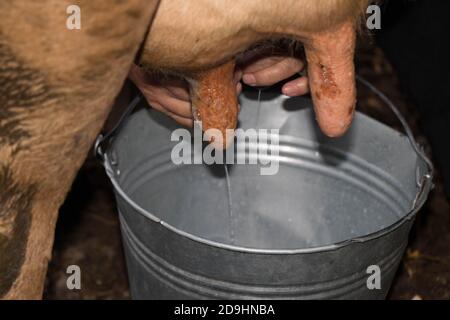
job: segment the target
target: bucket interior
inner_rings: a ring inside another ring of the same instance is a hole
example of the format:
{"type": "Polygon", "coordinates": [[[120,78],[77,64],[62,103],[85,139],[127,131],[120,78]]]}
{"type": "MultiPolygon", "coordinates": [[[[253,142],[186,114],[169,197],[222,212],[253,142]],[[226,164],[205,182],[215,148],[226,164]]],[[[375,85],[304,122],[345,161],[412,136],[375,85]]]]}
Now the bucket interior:
{"type": "Polygon", "coordinates": [[[306,98],[289,98],[271,93],[264,93],[262,102],[258,102],[256,91],[241,95],[241,109],[239,127],[245,130],[249,128],[279,129],[278,155],[271,157],[272,161],[278,161],[278,172],[273,175],[261,175],[261,164],[227,164],[230,177],[232,210],[230,216],[228,192],[224,164],[188,164],[176,165],[171,161],[172,147],[180,142],[171,140],[171,132],[180,126],[164,115],[145,107],[134,113],[127,121],[115,138],[109,153],[114,162],[114,171],[120,173],[115,178],[126,195],[140,207],[174,227],[195,237],[238,247],[272,250],[313,248],[332,244],[377,232],[401,220],[412,208],[418,189],[416,181],[417,172],[423,170],[424,165],[413,150],[407,138],[396,131],[358,112],[351,128],[342,138],[330,139],[322,135],[315,122],[310,100],[306,98]]]}

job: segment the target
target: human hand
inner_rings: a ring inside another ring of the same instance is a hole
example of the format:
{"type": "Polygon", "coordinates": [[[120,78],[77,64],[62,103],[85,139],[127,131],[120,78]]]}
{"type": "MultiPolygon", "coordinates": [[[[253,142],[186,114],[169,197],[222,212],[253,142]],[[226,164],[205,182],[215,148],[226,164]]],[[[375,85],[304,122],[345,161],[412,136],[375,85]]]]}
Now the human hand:
{"type": "Polygon", "coordinates": [[[181,124],[189,127],[193,125],[193,119],[187,82],[185,80],[169,78],[165,79],[157,75],[153,75],[149,74],[139,67],[133,64],[129,73],[129,78],[140,90],[149,104],[155,109],[169,116],[181,124]]]}
{"type": "MultiPolygon", "coordinates": [[[[144,70],[134,64],[129,72],[129,77],[141,91],[149,104],[155,109],[169,116],[181,124],[188,127],[193,126],[193,118],[188,86],[185,80],[148,74],[144,70]]],[[[301,72],[304,68],[304,64],[302,60],[296,57],[277,55],[269,56],[257,51],[252,51],[242,55],[240,66],[235,72],[236,94],[239,95],[242,89],[241,79],[245,83],[251,86],[269,86],[301,72]]],[[[297,96],[309,93],[308,80],[306,76],[302,76],[294,80],[285,83],[282,88],[282,93],[288,96],[297,96]]]]}
{"type": "Polygon", "coordinates": [[[243,73],[242,82],[251,86],[270,86],[276,83],[294,76],[299,75],[296,79],[285,83],[282,88],[282,93],[288,96],[297,96],[305,94],[309,92],[308,78],[300,74],[305,68],[303,47],[299,42],[287,39],[277,39],[279,40],[262,42],[251,49],[238,56],[237,63],[243,73]]]}
{"type": "MultiPolygon", "coordinates": [[[[257,59],[250,63],[245,65],[242,70],[242,81],[248,85],[253,86],[269,86],[288,78],[300,72],[304,69],[304,65],[303,61],[296,57],[276,56],[270,56],[257,59]]],[[[282,93],[288,96],[296,96],[303,95],[309,92],[308,81],[307,76],[300,76],[300,77],[284,84],[282,88],[282,93]]]]}
{"type": "MultiPolygon", "coordinates": [[[[151,75],[139,67],[133,64],[129,74],[129,78],[140,90],[151,107],[169,116],[179,123],[190,128],[193,124],[193,119],[191,103],[188,84],[185,80],[167,77],[162,77],[159,75],[151,75]]],[[[236,94],[239,95],[242,89],[242,85],[239,81],[242,74],[237,71],[235,76],[236,88],[236,94]]]]}

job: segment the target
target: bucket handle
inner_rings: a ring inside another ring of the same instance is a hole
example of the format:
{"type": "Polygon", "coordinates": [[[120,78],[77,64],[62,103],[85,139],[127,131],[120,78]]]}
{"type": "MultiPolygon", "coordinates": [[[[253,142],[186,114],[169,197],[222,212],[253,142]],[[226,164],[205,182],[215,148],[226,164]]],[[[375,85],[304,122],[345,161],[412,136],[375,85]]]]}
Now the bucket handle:
{"type": "MultiPolygon", "coordinates": [[[[424,161],[428,168],[428,170],[421,178],[417,177],[417,183],[420,190],[418,193],[414,202],[413,208],[423,203],[426,198],[425,196],[433,186],[432,181],[434,174],[434,168],[432,163],[424,153],[416,141],[409,125],[399,110],[391,100],[376,87],[359,75],[355,75],[355,79],[369,89],[381,100],[389,107],[401,124],[412,147],[418,156],[420,158],[424,161]]],[[[111,137],[121,128],[130,114],[141,101],[143,97],[142,93],[140,91],[127,107],[125,111],[111,130],[105,134],[99,134],[94,144],[94,154],[106,168],[105,163],[105,144],[109,142],[111,137]]]]}
{"type": "Polygon", "coordinates": [[[357,82],[358,81],[369,89],[381,100],[387,105],[394,114],[401,124],[412,147],[418,156],[420,158],[424,161],[428,168],[428,170],[421,178],[417,177],[417,184],[421,189],[418,194],[414,203],[415,208],[416,203],[420,203],[425,193],[425,196],[432,187],[432,181],[434,174],[434,168],[432,163],[425,154],[423,150],[416,141],[413,134],[411,129],[408,124],[406,120],[400,111],[395,105],[388,97],[372,84],[359,75],[356,75],[357,82]]]}
{"type": "Polygon", "coordinates": [[[110,138],[114,136],[117,131],[122,127],[128,117],[140,102],[142,100],[143,96],[140,91],[133,99],[129,104],[124,112],[111,130],[105,134],[101,133],[96,138],[93,151],[95,156],[100,160],[103,165],[105,161],[105,154],[104,150],[106,150],[104,147],[105,144],[110,141],[110,138]]]}

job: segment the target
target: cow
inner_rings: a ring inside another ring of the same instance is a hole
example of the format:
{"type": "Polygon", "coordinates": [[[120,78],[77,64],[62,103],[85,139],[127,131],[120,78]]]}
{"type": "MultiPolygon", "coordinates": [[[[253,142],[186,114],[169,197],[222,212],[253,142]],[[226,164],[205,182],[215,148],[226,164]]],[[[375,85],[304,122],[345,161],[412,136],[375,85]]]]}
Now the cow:
{"type": "Polygon", "coordinates": [[[221,130],[235,125],[237,114],[236,92],[232,78],[236,56],[258,42],[269,38],[286,37],[303,42],[308,64],[309,85],[319,126],[328,136],[340,136],[350,126],[355,104],[355,86],[353,58],[358,21],[367,4],[365,0],[276,0],[272,1],[208,0],[47,0],[35,1],[17,0],[0,2],[0,297],[6,299],[41,299],[48,261],[49,263],[58,211],[77,173],[111,109],[114,99],[120,90],[134,60],[147,70],[157,70],[182,76],[189,81],[194,118],[201,119],[207,127],[216,126],[221,130]],[[81,10],[81,29],[68,29],[66,8],[76,4],[81,10]],[[220,94],[210,94],[214,86],[221,86],[220,94]]]}

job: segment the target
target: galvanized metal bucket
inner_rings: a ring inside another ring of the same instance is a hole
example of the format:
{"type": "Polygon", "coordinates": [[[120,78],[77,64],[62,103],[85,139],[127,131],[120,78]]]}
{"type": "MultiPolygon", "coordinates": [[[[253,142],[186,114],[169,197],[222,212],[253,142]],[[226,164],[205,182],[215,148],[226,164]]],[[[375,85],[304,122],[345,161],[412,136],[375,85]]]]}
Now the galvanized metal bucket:
{"type": "MultiPolygon", "coordinates": [[[[274,175],[260,175],[260,165],[248,164],[229,165],[233,216],[231,220],[223,165],[188,164],[176,165],[171,160],[171,152],[178,141],[171,141],[171,134],[179,126],[163,114],[148,108],[141,109],[127,118],[123,126],[113,134],[98,139],[96,147],[115,190],[127,263],[132,297],[138,299],[332,299],[340,298],[361,299],[380,299],[385,298],[406,246],[409,232],[416,213],[425,201],[432,184],[432,165],[417,146],[408,127],[404,135],[358,112],[350,131],[338,139],[327,139],[316,126],[310,100],[306,98],[289,98],[270,92],[263,92],[262,101],[258,103],[258,91],[241,95],[240,128],[279,129],[279,144],[269,146],[278,150],[279,172],[274,175]]],[[[249,144],[241,152],[251,154],[263,146],[249,144]]],[[[405,121],[387,100],[404,125],[405,121]]]]}

